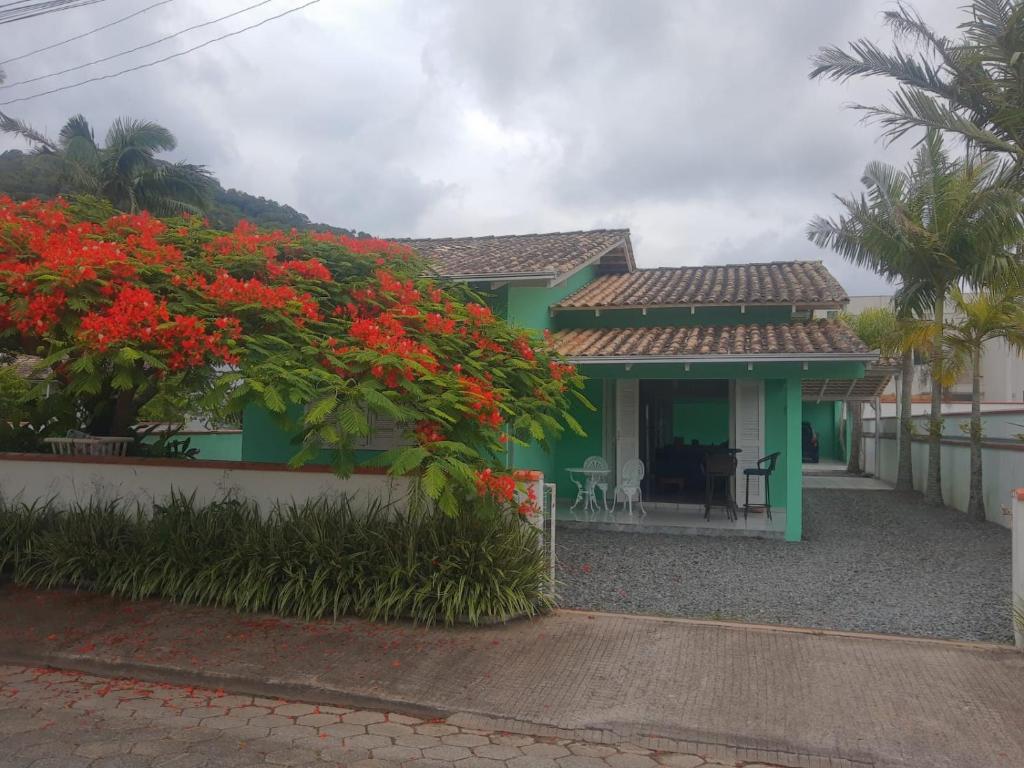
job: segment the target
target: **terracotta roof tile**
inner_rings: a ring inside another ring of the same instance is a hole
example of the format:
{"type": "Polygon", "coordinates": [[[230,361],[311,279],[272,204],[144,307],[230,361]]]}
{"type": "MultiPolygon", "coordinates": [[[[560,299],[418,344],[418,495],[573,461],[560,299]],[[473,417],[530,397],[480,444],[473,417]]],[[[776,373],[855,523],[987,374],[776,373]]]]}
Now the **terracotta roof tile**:
{"type": "Polygon", "coordinates": [[[568,329],[559,331],[552,336],[555,349],[567,358],[602,357],[695,357],[827,354],[858,354],[868,357],[871,353],[860,339],[844,324],[835,320],[814,320],[805,322],[724,326],[583,329],[568,329]]]}
{"type": "Polygon", "coordinates": [[[840,306],[848,301],[848,295],[820,261],[792,261],[751,264],[642,269],[627,274],[600,276],[555,306],[565,309],[575,308],[777,304],[822,307],[840,306]]]}
{"type": "Polygon", "coordinates": [[[442,276],[456,278],[485,276],[492,277],[539,274],[558,275],[570,272],[607,253],[619,249],[613,261],[620,263],[622,269],[633,268],[632,255],[628,229],[617,229],[518,235],[429,239],[399,239],[435,265],[442,276]]]}

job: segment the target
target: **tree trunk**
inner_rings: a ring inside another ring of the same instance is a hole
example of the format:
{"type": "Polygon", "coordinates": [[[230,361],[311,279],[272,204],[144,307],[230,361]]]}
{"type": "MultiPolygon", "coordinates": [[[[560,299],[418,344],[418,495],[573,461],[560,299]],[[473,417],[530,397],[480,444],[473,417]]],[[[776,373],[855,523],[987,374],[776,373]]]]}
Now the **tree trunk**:
{"type": "Polygon", "coordinates": [[[980,521],[986,521],[983,488],[983,474],[981,441],[982,437],[981,406],[981,376],[980,372],[981,350],[980,346],[972,350],[972,389],[970,431],[970,490],[968,508],[967,513],[980,521]]]}
{"type": "Polygon", "coordinates": [[[851,441],[850,453],[848,459],[847,472],[853,474],[861,474],[861,447],[863,428],[863,403],[859,401],[847,402],[851,423],[850,427],[851,441]]]}
{"type": "Polygon", "coordinates": [[[928,455],[928,468],[925,498],[928,503],[936,505],[943,505],[943,498],[941,484],[941,448],[942,426],[942,388],[940,378],[943,365],[943,352],[941,334],[944,318],[945,291],[942,291],[936,300],[934,321],[937,329],[936,339],[933,345],[932,355],[931,409],[929,422],[928,455]]]}
{"type": "Polygon", "coordinates": [[[913,428],[912,411],[912,397],[914,370],[912,349],[903,354],[900,387],[900,416],[899,421],[900,427],[898,465],[898,471],[896,485],[896,491],[913,491],[912,432],[913,428]]]}

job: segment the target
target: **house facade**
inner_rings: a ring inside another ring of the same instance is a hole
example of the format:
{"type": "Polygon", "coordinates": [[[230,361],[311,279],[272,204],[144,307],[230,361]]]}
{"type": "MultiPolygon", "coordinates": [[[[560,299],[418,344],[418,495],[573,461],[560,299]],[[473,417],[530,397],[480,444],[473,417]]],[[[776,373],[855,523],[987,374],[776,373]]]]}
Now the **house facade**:
{"type": "MultiPolygon", "coordinates": [[[[646,468],[643,490],[647,506],[703,511],[704,489],[698,466],[707,451],[729,449],[737,458],[735,497],[742,506],[746,492],[742,471],[769,454],[779,453],[770,488],[774,525],[770,532],[793,542],[802,537],[802,424],[806,412],[822,423],[832,423],[831,441],[838,442],[837,400],[875,399],[889,379],[871,367],[878,357],[836,319],[813,319],[815,311],[841,309],[849,300],[844,290],[819,261],[644,269],[636,268],[629,230],[595,230],[583,232],[405,241],[434,265],[442,278],[471,283],[509,323],[538,332],[550,331],[554,346],[587,376],[586,393],[595,410],[578,405],[573,414],[586,431],[586,438],[566,433],[549,453],[537,447],[512,447],[507,458],[510,468],[541,470],[568,506],[576,492],[573,474],[589,456],[602,456],[610,466],[609,484],[613,489],[626,463],[639,458],[646,468]]],[[[245,414],[242,460],[285,461],[294,449],[267,414],[255,408],[245,414]]],[[[401,434],[397,425],[380,422],[365,451],[387,449],[401,434]]],[[[764,501],[763,480],[754,477],[749,490],[751,504],[764,501]]]]}

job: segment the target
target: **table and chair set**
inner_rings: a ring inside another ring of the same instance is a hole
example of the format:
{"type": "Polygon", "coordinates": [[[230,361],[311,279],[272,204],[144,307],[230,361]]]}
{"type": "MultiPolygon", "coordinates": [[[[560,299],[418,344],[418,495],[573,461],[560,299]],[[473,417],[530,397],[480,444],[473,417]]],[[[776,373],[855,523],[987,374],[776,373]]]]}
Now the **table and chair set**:
{"type": "MultiPolygon", "coordinates": [[[[570,479],[577,487],[577,495],[569,510],[574,511],[582,503],[582,512],[591,520],[602,514],[612,518],[621,499],[621,507],[632,520],[634,501],[638,506],[641,519],[647,515],[643,502],[642,482],[645,475],[645,465],[640,459],[624,462],[618,482],[613,486],[609,505],[612,470],[603,456],[591,456],[585,460],[583,466],[568,468],[570,479]]],[[[723,448],[705,456],[703,464],[705,521],[710,519],[713,506],[723,506],[728,520],[737,521],[739,507],[733,496],[732,487],[738,465],[737,455],[742,449],[723,448]],[[715,500],[716,490],[724,485],[724,493],[716,505],[715,500]]],[[[745,486],[743,511],[745,520],[751,510],[766,512],[767,519],[771,521],[770,480],[775,470],[780,452],[776,452],[758,459],[755,466],[742,469],[745,486]],[[764,483],[764,504],[750,504],[750,478],[762,479],[764,483]]]]}

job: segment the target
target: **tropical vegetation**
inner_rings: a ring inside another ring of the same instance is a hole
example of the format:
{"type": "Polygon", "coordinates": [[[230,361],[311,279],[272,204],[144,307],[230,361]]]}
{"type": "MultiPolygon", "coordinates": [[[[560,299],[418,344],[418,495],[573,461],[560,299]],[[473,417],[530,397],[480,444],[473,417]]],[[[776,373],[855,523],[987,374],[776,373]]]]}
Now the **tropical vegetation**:
{"type": "Polygon", "coordinates": [[[814,57],[810,78],[825,78],[842,82],[857,77],[880,77],[896,83],[888,105],[854,105],[882,126],[885,137],[892,140],[922,128],[960,135],[976,150],[1000,155],[1012,162],[1011,171],[1019,178],[1024,166],[1024,69],[1021,56],[1024,49],[1024,4],[1019,0],[974,0],[963,7],[966,16],[957,39],[948,38],[938,33],[906,2],[899,1],[894,9],[884,11],[884,21],[893,33],[893,46],[887,51],[873,41],[863,38],[849,43],[849,51],[833,46],[822,48],[814,57]]]}
{"type": "MultiPolygon", "coordinates": [[[[353,236],[368,237],[366,233],[311,221],[308,216],[287,205],[231,188],[225,188],[214,178],[211,182],[209,205],[204,211],[204,215],[214,229],[230,230],[243,220],[262,228],[289,230],[294,228],[303,231],[326,231],[353,236]]],[[[17,148],[0,153],[0,188],[15,200],[22,201],[34,198],[48,199],[73,193],[75,189],[62,174],[62,160],[56,153],[23,152],[17,148]]]]}
{"type": "Polygon", "coordinates": [[[508,443],[546,445],[566,429],[580,430],[568,411],[570,398],[582,399],[582,376],[537,338],[502,321],[468,287],[429,279],[427,265],[406,247],[385,241],[327,233],[267,232],[242,224],[230,233],[211,230],[196,216],[163,221],[148,214],[120,214],[96,199],[16,202],[0,197],[0,349],[40,355],[68,404],[64,418],[80,417],[87,432],[100,435],[128,435],[146,403],[192,393],[209,412],[231,416],[258,402],[295,436],[294,467],[313,460],[329,461],[342,476],[354,471],[359,444],[371,433],[371,417],[391,418],[402,425],[404,444],[369,460],[396,474],[415,474],[425,497],[453,515],[464,501],[484,496],[508,506],[516,494],[515,481],[503,468],[508,443]]]}
{"type": "MultiPolygon", "coordinates": [[[[808,228],[808,237],[819,246],[832,248],[850,262],[868,268],[899,285],[893,298],[898,316],[929,317],[937,328],[944,326],[947,296],[958,284],[979,288],[1012,274],[1018,265],[1012,249],[1024,235],[1020,214],[1020,193],[1006,182],[995,159],[971,154],[956,159],[948,154],[938,131],[928,130],[911,163],[904,171],[878,161],[867,165],[862,181],[867,190],[858,197],[837,197],[844,212],[837,218],[814,217],[808,228]]],[[[926,498],[933,503],[942,504],[941,474],[942,394],[944,347],[937,335],[929,359],[936,385],[932,387],[926,498]]]]}
{"type": "Polygon", "coordinates": [[[995,340],[1004,340],[1012,351],[1019,354],[1024,352],[1024,294],[1018,281],[1011,281],[995,287],[987,288],[971,295],[966,294],[958,287],[953,288],[950,295],[952,315],[941,327],[929,325],[923,327],[924,337],[933,336],[945,347],[948,362],[943,373],[943,383],[949,384],[956,380],[962,371],[969,369],[972,375],[971,393],[970,440],[970,490],[967,513],[980,520],[986,520],[982,463],[981,364],[986,345],[995,340]]]}
{"type": "MultiPolygon", "coordinates": [[[[898,466],[896,488],[901,491],[913,491],[912,437],[913,425],[911,414],[911,404],[914,352],[921,347],[917,337],[917,326],[904,318],[900,318],[892,308],[868,308],[857,314],[843,313],[842,318],[866,344],[870,349],[877,350],[883,358],[899,357],[901,361],[900,392],[900,424],[901,434],[898,443],[898,466]]],[[[851,473],[862,472],[861,443],[863,431],[863,402],[856,401],[848,404],[851,415],[851,446],[847,469],[851,473]]]]}
{"type": "Polygon", "coordinates": [[[375,504],[359,509],[344,500],[318,499],[262,512],[253,504],[230,498],[201,505],[192,497],[176,494],[144,513],[116,500],[59,508],[51,504],[30,506],[0,501],[0,573],[20,584],[41,588],[75,587],[133,599],[160,597],[183,603],[226,607],[242,612],[268,612],[310,620],[354,615],[383,621],[407,618],[427,624],[500,620],[545,611],[551,604],[549,568],[536,527],[491,505],[462,508],[453,516],[437,511],[401,512],[375,504]]]}
{"type": "Polygon", "coordinates": [[[160,159],[156,155],[176,149],[177,141],[169,129],[157,123],[125,117],[117,118],[110,127],[102,145],[97,143],[92,127],[82,114],[70,118],[61,129],[57,140],[52,140],[18,119],[0,115],[0,130],[20,136],[33,145],[38,153],[56,155],[60,162],[62,184],[72,193],[96,195],[108,200],[119,210],[135,214],[144,210],[156,215],[172,215],[203,212],[209,208],[213,179],[206,167],[181,161],[173,162],[160,159]]]}

